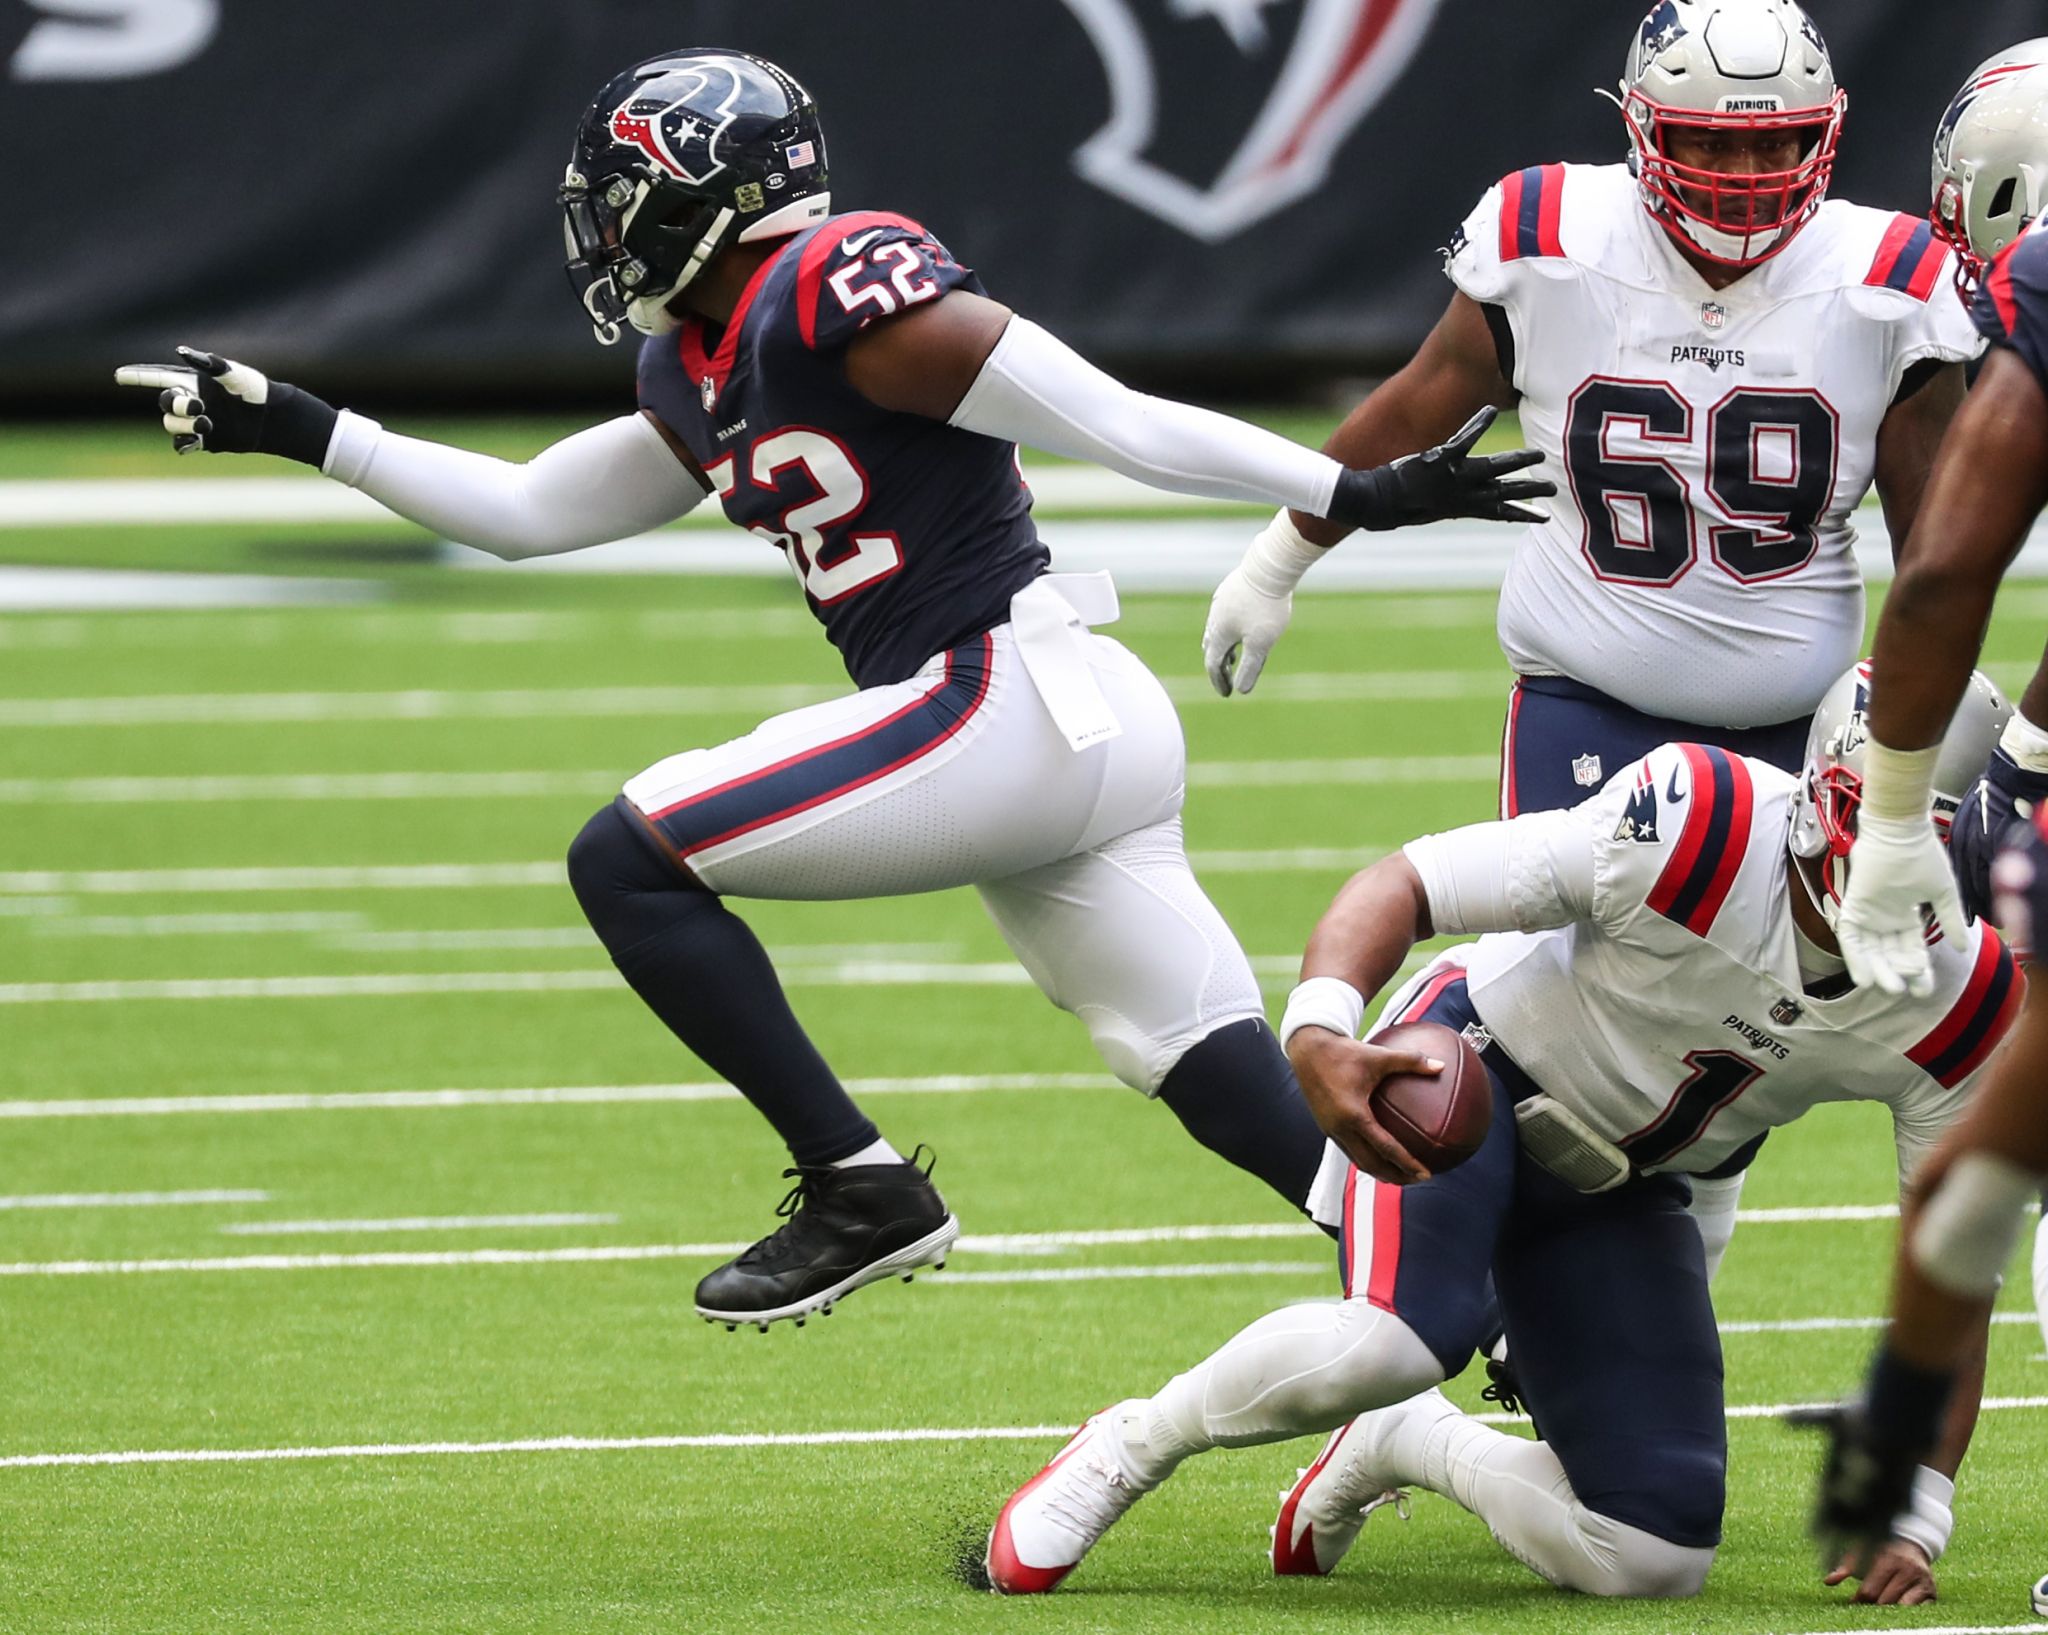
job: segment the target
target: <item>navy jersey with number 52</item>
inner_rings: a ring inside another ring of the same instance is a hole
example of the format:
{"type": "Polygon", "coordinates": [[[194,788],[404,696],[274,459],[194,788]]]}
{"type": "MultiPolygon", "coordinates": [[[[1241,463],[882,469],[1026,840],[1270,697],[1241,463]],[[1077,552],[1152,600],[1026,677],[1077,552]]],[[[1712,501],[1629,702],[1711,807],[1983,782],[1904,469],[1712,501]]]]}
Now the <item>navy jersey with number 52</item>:
{"type": "Polygon", "coordinates": [[[980,281],[917,223],[886,212],[834,216],[788,241],[754,275],[721,334],[693,316],[674,334],[649,338],[639,357],[638,401],[678,435],[712,480],[728,518],[783,550],[853,680],[863,687],[905,680],[928,658],[1008,619],[1009,599],[1049,565],[1016,462],[1016,446],[870,403],[845,380],[843,350],[865,325],[958,289],[983,294],[980,281]]]}

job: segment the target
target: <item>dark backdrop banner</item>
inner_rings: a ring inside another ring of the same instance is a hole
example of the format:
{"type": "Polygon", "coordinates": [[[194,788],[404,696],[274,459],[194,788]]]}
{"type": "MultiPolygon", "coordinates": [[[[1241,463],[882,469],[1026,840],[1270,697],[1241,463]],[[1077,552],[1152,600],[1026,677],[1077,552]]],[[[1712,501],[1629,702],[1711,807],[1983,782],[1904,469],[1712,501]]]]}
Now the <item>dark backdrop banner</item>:
{"type": "MultiPolygon", "coordinates": [[[[398,391],[588,390],[626,377],[628,358],[596,348],[564,282],[554,192],[579,110],[611,71],[682,43],[726,43],[773,57],[807,83],[822,105],[839,207],[889,207],[923,219],[1004,298],[1098,357],[1158,372],[1283,391],[1306,373],[1387,366],[1409,352],[1447,299],[1435,254],[1481,191],[1509,169],[1559,159],[1611,162],[1623,153],[1619,115],[1592,92],[1616,79],[1641,0],[641,0],[10,0],[0,14],[0,147],[11,159],[0,187],[0,397],[101,392],[111,365],[189,339],[325,385],[398,391]]],[[[1979,57],[2048,28],[2043,0],[1811,0],[1852,101],[1836,192],[1873,205],[1924,209],[1931,130],[1952,90],[1979,57]]]]}

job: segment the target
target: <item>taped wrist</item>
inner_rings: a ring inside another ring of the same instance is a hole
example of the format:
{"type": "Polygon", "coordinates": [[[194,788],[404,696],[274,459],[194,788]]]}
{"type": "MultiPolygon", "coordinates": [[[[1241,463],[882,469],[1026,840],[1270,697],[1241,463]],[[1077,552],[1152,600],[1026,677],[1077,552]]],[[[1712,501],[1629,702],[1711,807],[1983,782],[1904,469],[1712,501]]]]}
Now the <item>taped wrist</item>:
{"type": "Polygon", "coordinates": [[[2048,774],[2048,732],[2036,726],[2016,711],[2008,720],[2001,735],[2000,746],[2022,770],[2036,774],[2048,774]]]}
{"type": "Polygon", "coordinates": [[[1889,748],[1872,739],[1867,746],[1861,810],[1862,822],[1875,818],[1881,823],[1922,823],[1927,821],[1933,795],[1933,778],[1941,747],[1937,744],[1921,750],[1901,751],[1889,748]]]}
{"type": "Polygon", "coordinates": [[[1910,1509],[1895,1520],[1892,1531],[1895,1537],[1917,1545],[1925,1552],[1930,1563],[1940,1559],[1952,1536],[1954,1525],[1952,1506],[1955,1484],[1951,1479],[1931,1467],[1922,1465],[1915,1474],[1910,1509]]]}
{"type": "Polygon", "coordinates": [[[1911,1261],[1931,1283],[1960,1299],[1980,1299],[1995,1295],[2020,1233],[2026,1206],[2031,1201],[2039,1180],[2000,1154],[1980,1150],[1964,1152],[1938,1181],[1917,1219],[1909,1246],[1911,1261]]]}
{"type": "Polygon", "coordinates": [[[1317,977],[1304,980],[1290,995],[1279,1031],[1281,1047],[1285,1051],[1294,1033],[1307,1026],[1323,1027],[1348,1039],[1357,1040],[1364,1018],[1366,999],[1356,988],[1338,978],[1317,977]]]}
{"type": "Polygon", "coordinates": [[[1247,585],[1262,595],[1276,599],[1290,596],[1307,570],[1326,556],[1327,550],[1306,539],[1296,528],[1287,509],[1282,509],[1252,542],[1240,566],[1247,585]]]}
{"type": "Polygon", "coordinates": [[[323,466],[338,422],[338,411],[311,392],[271,380],[258,435],[258,451],[285,457],[319,468],[323,466]]]}

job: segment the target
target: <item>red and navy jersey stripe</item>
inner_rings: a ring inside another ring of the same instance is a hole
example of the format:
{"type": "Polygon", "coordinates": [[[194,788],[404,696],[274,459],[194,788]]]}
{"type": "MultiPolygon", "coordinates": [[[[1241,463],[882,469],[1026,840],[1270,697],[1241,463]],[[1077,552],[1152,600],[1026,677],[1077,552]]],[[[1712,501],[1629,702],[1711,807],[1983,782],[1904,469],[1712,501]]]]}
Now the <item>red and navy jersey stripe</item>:
{"type": "Polygon", "coordinates": [[[1909,1059],[1947,1088],[1955,1088],[1982,1064],[2016,1019],[2026,984],[2009,949],[1989,923],[1983,923],[1977,956],[1964,991],[1940,1024],[1906,1053],[1909,1059]]]}
{"type": "Polygon", "coordinates": [[[1500,224],[1500,258],[1505,261],[1527,258],[1564,256],[1560,233],[1562,197],[1566,168],[1562,163],[1529,168],[1506,177],[1501,184],[1503,195],[1500,224]]]}
{"type": "Polygon", "coordinates": [[[947,653],[942,677],[913,701],[853,733],[801,752],[646,814],[683,859],[847,795],[932,753],[966,727],[987,698],[992,670],[993,638],[985,635],[947,653]]]}
{"type": "Polygon", "coordinates": [[[1691,789],[1682,831],[1647,901],[1650,908],[1702,938],[1707,936],[1734,883],[1749,841],[1754,801],[1752,776],[1742,758],[1714,746],[1686,744],[1675,746],[1687,765],[1691,789]]]}
{"type": "Polygon", "coordinates": [[[1936,239],[1929,219],[1899,214],[1887,230],[1865,281],[1869,286],[1891,288],[1925,302],[1934,292],[1949,253],[1947,247],[1936,239]]]}

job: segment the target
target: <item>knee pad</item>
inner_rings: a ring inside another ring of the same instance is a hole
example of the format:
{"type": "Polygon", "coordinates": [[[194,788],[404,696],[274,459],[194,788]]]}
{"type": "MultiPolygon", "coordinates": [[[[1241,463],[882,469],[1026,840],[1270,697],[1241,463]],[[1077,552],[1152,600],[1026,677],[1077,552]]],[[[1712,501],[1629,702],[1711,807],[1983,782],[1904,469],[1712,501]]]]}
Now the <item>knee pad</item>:
{"type": "Polygon", "coordinates": [[[1612,1484],[1595,1494],[1581,1494],[1582,1500],[1618,1525],[1660,1541],[1667,1550],[1705,1548],[1709,1558],[1720,1535],[1725,1506],[1725,1455],[1706,1449],[1664,1444],[1653,1450],[1639,1448],[1639,1468],[1628,1481],[1612,1484]]]}
{"type": "Polygon", "coordinates": [[[622,915],[623,905],[637,894],[686,890],[691,883],[657,853],[653,841],[647,836],[636,813],[621,809],[622,802],[616,801],[592,815],[572,842],[567,855],[567,877],[587,919],[609,947],[622,915]]]}

